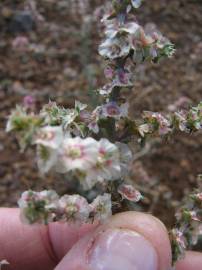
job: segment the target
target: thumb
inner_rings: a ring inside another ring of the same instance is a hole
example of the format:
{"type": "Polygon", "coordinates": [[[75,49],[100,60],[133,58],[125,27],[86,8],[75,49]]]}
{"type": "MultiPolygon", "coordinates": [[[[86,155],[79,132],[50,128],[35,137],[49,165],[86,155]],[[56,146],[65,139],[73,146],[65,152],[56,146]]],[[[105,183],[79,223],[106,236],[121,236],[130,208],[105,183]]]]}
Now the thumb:
{"type": "Polygon", "coordinates": [[[54,270],[124,270],[171,270],[171,251],[168,236],[165,228],[162,223],[155,218],[149,215],[131,212],[121,214],[117,215],[111,219],[108,223],[98,227],[95,231],[88,234],[77,242],[54,270]]]}

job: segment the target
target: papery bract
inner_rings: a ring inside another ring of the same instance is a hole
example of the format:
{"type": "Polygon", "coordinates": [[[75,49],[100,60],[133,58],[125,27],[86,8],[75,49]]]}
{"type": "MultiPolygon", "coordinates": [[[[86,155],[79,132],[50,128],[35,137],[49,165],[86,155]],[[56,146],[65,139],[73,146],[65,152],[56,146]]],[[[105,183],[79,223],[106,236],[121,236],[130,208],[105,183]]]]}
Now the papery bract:
{"type": "Polygon", "coordinates": [[[97,182],[101,182],[105,180],[116,180],[120,177],[121,173],[120,160],[118,148],[115,144],[110,143],[107,139],[101,139],[99,142],[98,148],[98,152],[96,160],[95,159],[96,162],[90,169],[87,173],[86,177],[86,181],[88,184],[90,186],[97,182]]]}
{"type": "Polygon", "coordinates": [[[83,223],[87,222],[90,214],[91,208],[88,203],[86,199],[84,197],[77,195],[64,195],[59,201],[59,206],[61,218],[61,220],[68,222],[72,221],[73,222],[79,222],[83,223]]]}
{"type": "Polygon", "coordinates": [[[127,117],[128,115],[128,107],[129,107],[128,103],[122,104],[120,106],[115,102],[110,102],[100,107],[100,116],[103,117],[112,117],[118,119],[120,119],[122,117],[127,117]]]}
{"type": "Polygon", "coordinates": [[[121,172],[121,176],[122,178],[128,175],[133,158],[132,152],[128,145],[123,143],[117,142],[116,143],[117,148],[118,146],[119,151],[121,172]]]}
{"type": "Polygon", "coordinates": [[[34,143],[38,145],[42,145],[53,149],[58,149],[61,145],[63,141],[64,134],[61,126],[54,127],[50,126],[46,126],[38,130],[38,131],[35,138],[34,143]]]}
{"type": "Polygon", "coordinates": [[[77,169],[79,170],[79,169],[83,171],[87,170],[93,166],[95,164],[97,157],[98,152],[97,141],[92,138],[80,139],[82,138],[77,137],[75,138],[65,138],[60,149],[59,150],[59,160],[58,162],[62,173],[77,169]]]}
{"type": "Polygon", "coordinates": [[[93,219],[98,220],[103,222],[104,221],[108,219],[112,214],[112,209],[111,194],[104,193],[106,194],[97,196],[91,204],[92,213],[93,219]]]}
{"type": "Polygon", "coordinates": [[[118,192],[122,197],[122,199],[126,199],[133,202],[137,202],[141,200],[142,198],[142,197],[141,193],[132,186],[132,185],[123,184],[118,187],[118,192]]]}

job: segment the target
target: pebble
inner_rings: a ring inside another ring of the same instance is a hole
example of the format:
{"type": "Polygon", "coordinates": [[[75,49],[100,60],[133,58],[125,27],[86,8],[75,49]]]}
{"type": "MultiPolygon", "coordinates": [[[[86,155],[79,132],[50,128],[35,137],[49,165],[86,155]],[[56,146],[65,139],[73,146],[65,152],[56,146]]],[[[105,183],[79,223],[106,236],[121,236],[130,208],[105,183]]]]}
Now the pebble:
{"type": "Polygon", "coordinates": [[[12,33],[16,33],[29,32],[35,29],[35,25],[36,27],[34,19],[32,15],[29,11],[19,11],[14,14],[10,22],[9,27],[9,31],[12,33]]]}

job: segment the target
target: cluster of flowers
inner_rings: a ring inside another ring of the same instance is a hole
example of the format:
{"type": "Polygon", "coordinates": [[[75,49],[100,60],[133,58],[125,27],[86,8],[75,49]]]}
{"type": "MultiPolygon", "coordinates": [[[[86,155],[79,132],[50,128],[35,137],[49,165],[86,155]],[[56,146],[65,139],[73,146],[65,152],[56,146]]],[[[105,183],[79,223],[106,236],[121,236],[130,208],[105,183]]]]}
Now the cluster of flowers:
{"type": "Polygon", "coordinates": [[[90,205],[85,198],[79,195],[65,195],[60,198],[55,191],[51,190],[45,190],[41,192],[27,191],[23,193],[18,203],[21,210],[21,217],[23,221],[29,224],[38,223],[42,224],[46,224],[57,221],[66,222],[82,223],[91,222],[95,220],[99,221],[103,221],[110,217],[112,213],[111,195],[106,193],[103,195],[99,195],[90,205]]]}
{"type": "Polygon", "coordinates": [[[112,80],[98,91],[103,95],[109,96],[114,89],[118,87],[129,87],[133,86],[132,79],[133,75],[131,71],[133,66],[146,60],[154,62],[158,62],[162,57],[171,57],[175,50],[173,45],[167,38],[163,37],[153,24],[149,24],[144,28],[137,23],[134,18],[130,18],[130,11],[134,8],[138,8],[141,4],[142,1],[114,1],[113,9],[108,15],[104,17],[103,21],[105,24],[105,39],[99,47],[99,54],[109,61],[105,74],[107,78],[112,80]]]}
{"type": "MultiPolygon", "coordinates": [[[[147,111],[143,112],[143,123],[138,124],[138,121],[133,121],[129,119],[128,114],[129,103],[118,104],[116,101],[110,101],[102,105],[97,107],[91,112],[87,109],[87,105],[76,101],[74,109],[67,109],[60,107],[54,102],[50,102],[46,105],[44,105],[40,113],[36,115],[32,112],[29,112],[29,108],[34,105],[30,96],[24,98],[24,106],[18,106],[13,111],[9,117],[6,130],[8,131],[15,131],[18,135],[19,142],[23,151],[26,146],[37,141],[36,138],[40,133],[51,130],[54,134],[52,140],[62,140],[62,137],[78,136],[84,138],[91,136],[99,135],[102,130],[106,129],[104,133],[107,134],[109,127],[105,122],[112,118],[115,122],[116,134],[122,131],[120,127],[125,125],[129,120],[134,127],[132,135],[137,134],[141,137],[144,138],[148,136],[165,136],[170,134],[175,131],[178,131],[190,133],[199,131],[202,127],[202,102],[196,106],[187,111],[178,111],[166,116],[160,113],[147,111]]],[[[61,142],[59,142],[53,147],[55,148],[59,147],[61,142]]]]}
{"type": "Polygon", "coordinates": [[[62,173],[66,173],[73,171],[85,189],[91,189],[96,183],[100,182],[120,179],[122,174],[121,165],[121,158],[123,163],[125,162],[124,155],[120,156],[120,152],[118,146],[109,142],[107,139],[101,139],[99,142],[92,138],[81,139],[80,137],[71,138],[71,137],[64,136],[61,127],[45,127],[40,130],[35,142],[38,146],[38,164],[41,171],[46,172],[54,167],[57,172],[62,173]]]}
{"type": "MultiPolygon", "coordinates": [[[[78,178],[85,189],[91,189],[96,183],[100,182],[120,179],[125,175],[127,166],[132,160],[132,154],[127,145],[119,142],[115,143],[111,143],[108,139],[103,138],[98,141],[91,137],[83,138],[79,136],[75,137],[75,133],[82,129],[78,122],[74,121],[81,111],[81,108],[85,108],[85,105],[80,104],[80,109],[78,109],[78,104],[76,104],[76,109],[71,110],[60,108],[55,105],[46,105],[38,116],[32,113],[28,113],[25,108],[19,107],[11,113],[7,126],[7,131],[13,130],[17,131],[23,150],[26,145],[31,144],[37,145],[38,166],[41,172],[45,173],[52,169],[60,173],[74,172],[75,176],[78,178]],[[58,124],[57,126],[51,126],[51,124],[58,124]],[[77,129],[73,129],[74,125],[77,129]]],[[[96,110],[104,117],[108,115],[108,104],[97,108],[96,110]]],[[[117,118],[119,113],[115,105],[110,105],[111,114],[116,114],[117,118]]],[[[88,127],[83,126],[83,130],[88,127]]],[[[84,134],[80,132],[79,135],[84,134]]]]}
{"type": "Polygon", "coordinates": [[[15,110],[11,114],[8,121],[6,131],[21,131],[31,129],[30,125],[37,127],[46,125],[55,126],[62,126],[64,130],[68,131],[75,136],[86,137],[91,132],[98,134],[100,130],[99,125],[99,121],[109,118],[113,118],[119,120],[128,116],[128,103],[118,104],[112,101],[97,107],[91,112],[87,109],[87,105],[81,103],[77,101],[75,103],[75,107],[71,109],[67,109],[59,106],[54,102],[50,102],[44,106],[38,115],[32,114],[34,113],[29,113],[29,109],[33,107],[34,100],[32,96],[26,96],[24,99],[23,106],[17,106],[15,110]]]}
{"type": "Polygon", "coordinates": [[[147,111],[143,114],[144,123],[138,127],[139,134],[143,137],[147,135],[147,134],[160,136],[167,135],[176,130],[189,133],[201,130],[202,128],[202,101],[198,106],[194,107],[193,107],[188,111],[182,111],[176,112],[173,114],[167,117],[164,116],[160,113],[153,112],[147,111]]]}
{"type": "Polygon", "coordinates": [[[180,130],[183,131],[188,132],[197,131],[201,129],[202,127],[202,102],[200,102],[197,107],[192,107],[188,112],[184,111],[179,112],[174,114],[174,120],[177,124],[180,130]]]}
{"type": "MultiPolygon", "coordinates": [[[[202,194],[201,190],[197,190],[194,194],[190,195],[187,201],[186,200],[186,205],[180,209],[176,216],[177,221],[176,226],[170,233],[171,243],[172,243],[173,259],[174,262],[178,260],[179,258],[183,258],[185,254],[185,250],[190,248],[195,245],[198,241],[199,236],[202,235],[202,194]]],[[[202,179],[202,175],[199,176],[200,182],[202,179]]]]}
{"type": "MultiPolygon", "coordinates": [[[[91,223],[95,221],[103,222],[112,215],[112,207],[111,194],[105,192],[103,195],[99,195],[90,203],[83,197],[79,195],[65,195],[60,198],[55,191],[51,190],[46,190],[39,192],[35,192],[30,190],[23,193],[18,203],[21,210],[21,218],[25,223],[30,224],[36,223],[43,224],[47,224],[51,222],[63,222],[83,224],[84,223],[91,223]]],[[[133,186],[129,185],[121,184],[118,189],[118,193],[120,194],[120,200],[126,199],[133,202],[137,202],[142,199],[142,195],[133,186]]]]}

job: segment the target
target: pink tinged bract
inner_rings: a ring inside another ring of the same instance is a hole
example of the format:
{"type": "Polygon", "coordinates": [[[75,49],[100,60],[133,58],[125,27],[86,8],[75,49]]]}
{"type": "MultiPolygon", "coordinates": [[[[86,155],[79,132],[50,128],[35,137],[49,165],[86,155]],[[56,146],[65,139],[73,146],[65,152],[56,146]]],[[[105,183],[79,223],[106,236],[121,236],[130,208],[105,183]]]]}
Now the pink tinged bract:
{"type": "Polygon", "coordinates": [[[86,199],[83,197],[79,195],[64,195],[59,201],[60,212],[61,212],[64,221],[68,221],[79,222],[83,223],[87,221],[89,217],[91,209],[91,208],[86,199]]]}
{"type": "Polygon", "coordinates": [[[130,201],[137,202],[141,200],[143,198],[140,192],[133,187],[132,185],[123,184],[119,186],[118,189],[119,194],[122,196],[122,199],[126,199],[130,201]]]}

